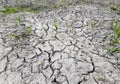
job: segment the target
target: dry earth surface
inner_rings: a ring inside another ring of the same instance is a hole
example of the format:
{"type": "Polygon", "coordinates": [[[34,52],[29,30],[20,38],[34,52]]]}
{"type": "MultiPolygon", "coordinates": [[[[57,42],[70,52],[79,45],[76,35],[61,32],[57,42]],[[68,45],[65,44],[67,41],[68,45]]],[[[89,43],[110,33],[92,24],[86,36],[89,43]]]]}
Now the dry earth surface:
{"type": "Polygon", "coordinates": [[[110,3],[118,5],[120,4],[119,0],[79,0],[69,0],[69,5],[62,7],[52,8],[53,4],[57,3],[59,1],[51,0],[25,0],[10,0],[0,0],[0,9],[4,9],[4,6],[11,6],[15,7],[19,5],[23,5],[35,9],[40,9],[39,11],[34,13],[30,12],[21,12],[9,14],[0,13],[0,84],[120,84],[120,53],[115,53],[111,55],[108,54],[106,48],[108,46],[109,36],[113,31],[110,27],[110,22],[114,19],[120,19],[120,16],[115,12],[110,10],[109,5],[110,3]],[[30,35],[26,35],[26,28],[32,28],[30,35]],[[30,5],[32,1],[33,6],[30,5]],[[18,17],[19,21],[15,19],[18,17]]]}

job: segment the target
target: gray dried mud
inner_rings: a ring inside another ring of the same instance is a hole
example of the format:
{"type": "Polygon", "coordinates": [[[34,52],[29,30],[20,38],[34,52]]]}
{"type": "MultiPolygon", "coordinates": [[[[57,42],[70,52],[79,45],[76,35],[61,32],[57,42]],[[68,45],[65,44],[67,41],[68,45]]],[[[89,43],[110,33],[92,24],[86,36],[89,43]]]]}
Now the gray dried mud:
{"type": "MultiPolygon", "coordinates": [[[[85,2],[81,2],[78,0],[73,0],[73,4],[66,7],[61,7],[54,9],[49,8],[49,6],[44,10],[34,13],[26,12],[22,12],[11,14],[4,15],[3,13],[0,13],[0,84],[120,84],[120,54],[118,53],[111,55],[108,54],[106,48],[108,45],[109,38],[108,36],[112,33],[112,29],[110,27],[110,22],[114,19],[120,19],[119,15],[109,9],[109,4],[112,3],[119,5],[119,0],[100,0],[94,0],[85,2]],[[28,36],[24,35],[26,26],[32,28],[31,34],[28,36]],[[12,34],[21,35],[22,38],[18,41],[9,35],[12,34]],[[16,18],[20,17],[20,22],[16,27],[16,18]],[[54,26],[57,25],[58,29],[54,26]]],[[[0,4],[1,10],[6,5],[11,6],[15,6],[23,4],[23,2],[17,3],[13,0],[9,0],[6,2],[2,0],[0,4]]],[[[39,8],[41,4],[37,4],[32,8],[39,8]]],[[[42,1],[43,2],[42,6],[52,2],[49,0],[49,3],[42,1]]],[[[40,0],[33,0],[33,3],[38,3],[40,0]]],[[[29,0],[23,5],[30,4],[29,0]]],[[[18,0],[21,1],[23,0],[18,0]]]]}

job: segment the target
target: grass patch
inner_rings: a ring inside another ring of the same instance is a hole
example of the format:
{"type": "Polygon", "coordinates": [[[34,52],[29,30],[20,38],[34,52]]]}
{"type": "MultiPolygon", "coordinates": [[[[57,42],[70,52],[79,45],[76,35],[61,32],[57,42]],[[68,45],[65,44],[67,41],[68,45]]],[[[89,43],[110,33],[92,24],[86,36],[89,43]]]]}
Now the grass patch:
{"type": "Polygon", "coordinates": [[[0,10],[0,12],[4,13],[5,14],[11,14],[19,12],[32,12],[33,13],[37,11],[37,10],[25,7],[21,6],[17,7],[13,7],[7,6],[2,10],[0,10]]]}
{"type": "Polygon", "coordinates": [[[19,12],[17,8],[13,8],[13,7],[6,6],[3,10],[0,10],[0,12],[7,14],[10,14],[19,12]]]}
{"type": "Polygon", "coordinates": [[[115,21],[111,22],[111,27],[113,30],[113,34],[110,35],[109,46],[110,44],[111,48],[107,48],[107,52],[110,53],[116,53],[114,52],[119,53],[120,53],[120,45],[119,47],[120,41],[120,26],[118,22],[119,21],[115,21]]]}
{"type": "Polygon", "coordinates": [[[113,45],[120,42],[120,26],[118,22],[118,21],[113,22],[115,21],[111,22],[111,27],[113,30],[113,34],[111,34],[111,36],[110,41],[112,45],[113,43],[113,45]]]}

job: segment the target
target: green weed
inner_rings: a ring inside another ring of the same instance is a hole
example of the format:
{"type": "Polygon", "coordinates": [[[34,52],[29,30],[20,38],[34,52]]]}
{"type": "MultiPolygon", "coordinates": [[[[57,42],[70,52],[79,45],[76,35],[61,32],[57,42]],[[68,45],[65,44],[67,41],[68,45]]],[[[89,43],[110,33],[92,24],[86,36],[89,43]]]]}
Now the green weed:
{"type": "Polygon", "coordinates": [[[99,77],[98,80],[101,81],[105,81],[105,78],[103,77],[99,77]]]}
{"type": "Polygon", "coordinates": [[[120,48],[116,48],[115,47],[111,48],[107,48],[107,53],[111,53],[110,54],[117,52],[115,53],[120,53],[120,48]]]}
{"type": "Polygon", "coordinates": [[[120,48],[114,48],[116,49],[112,49],[112,53],[117,52],[115,53],[120,53],[120,48]]]}

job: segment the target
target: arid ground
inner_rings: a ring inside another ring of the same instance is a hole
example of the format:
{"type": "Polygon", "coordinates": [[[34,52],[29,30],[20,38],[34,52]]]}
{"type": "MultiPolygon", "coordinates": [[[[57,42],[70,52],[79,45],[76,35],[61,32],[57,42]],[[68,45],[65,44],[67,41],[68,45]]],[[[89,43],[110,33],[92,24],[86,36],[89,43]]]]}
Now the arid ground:
{"type": "Polygon", "coordinates": [[[120,0],[0,0],[0,84],[120,84],[120,47],[119,43],[120,43],[119,35],[114,34],[114,30],[111,25],[112,24],[120,30],[119,21],[120,23],[120,0]]]}

